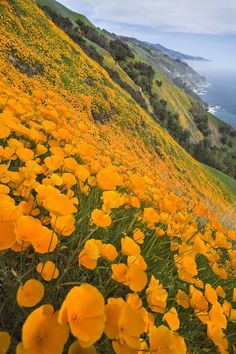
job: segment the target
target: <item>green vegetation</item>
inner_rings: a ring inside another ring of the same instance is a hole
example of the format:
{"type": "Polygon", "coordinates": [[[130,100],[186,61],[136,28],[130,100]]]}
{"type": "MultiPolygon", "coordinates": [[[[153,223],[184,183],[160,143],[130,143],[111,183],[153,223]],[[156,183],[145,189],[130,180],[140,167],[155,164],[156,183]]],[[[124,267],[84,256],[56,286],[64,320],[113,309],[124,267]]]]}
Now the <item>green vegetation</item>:
{"type": "Polygon", "coordinates": [[[209,136],[210,132],[208,122],[208,117],[206,109],[198,102],[195,102],[190,110],[190,114],[191,113],[198,128],[204,136],[209,136]]]}
{"type": "Polygon", "coordinates": [[[132,61],[134,62],[123,63],[122,61],[121,65],[122,67],[137,85],[142,88],[142,89],[148,96],[152,95],[152,89],[153,81],[155,74],[155,72],[151,65],[149,65],[140,61],[132,61]]]}
{"type": "MultiPolygon", "coordinates": [[[[195,100],[197,97],[187,82],[183,80],[184,73],[193,70],[184,63],[171,58],[149,45],[134,39],[120,37],[99,29],[81,15],[77,15],[54,1],[50,0],[38,0],[39,4],[54,23],[58,26],[78,44],[82,47],[86,54],[103,66],[113,80],[130,94],[135,101],[144,109],[164,128],[172,135],[174,139],[196,159],[218,169],[236,179],[236,132],[228,125],[209,114],[201,102],[195,100]],[[171,78],[170,73],[179,69],[180,75],[170,81],[166,78],[171,78]],[[182,88],[185,92],[176,86],[172,82],[182,88]],[[164,71],[166,76],[160,73],[164,71]],[[191,98],[186,93],[190,94],[191,98]]],[[[102,118],[100,113],[98,118],[95,111],[96,120],[107,121],[107,118],[102,118]]],[[[67,85],[66,81],[63,76],[63,85],[67,85]]]]}
{"type": "Polygon", "coordinates": [[[236,194],[236,180],[231,177],[216,169],[209,166],[205,164],[203,164],[206,168],[221,180],[230,190],[235,196],[236,194]]]}
{"type": "Polygon", "coordinates": [[[111,54],[115,60],[119,61],[123,61],[129,58],[134,58],[134,55],[128,45],[118,39],[117,39],[110,41],[110,46],[111,54]]]}

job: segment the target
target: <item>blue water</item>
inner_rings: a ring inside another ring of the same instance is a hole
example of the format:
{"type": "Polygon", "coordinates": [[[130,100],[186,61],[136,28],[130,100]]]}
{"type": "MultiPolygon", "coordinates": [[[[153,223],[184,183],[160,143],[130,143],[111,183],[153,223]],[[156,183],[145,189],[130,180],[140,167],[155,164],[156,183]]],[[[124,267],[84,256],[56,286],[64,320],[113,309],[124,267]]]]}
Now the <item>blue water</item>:
{"type": "Polygon", "coordinates": [[[226,122],[235,128],[236,128],[236,63],[234,67],[227,67],[227,63],[220,64],[216,62],[210,61],[211,62],[203,61],[188,61],[188,64],[194,68],[200,74],[205,76],[209,84],[207,87],[203,87],[200,91],[201,93],[201,97],[209,106],[209,111],[222,120],[226,122]]]}

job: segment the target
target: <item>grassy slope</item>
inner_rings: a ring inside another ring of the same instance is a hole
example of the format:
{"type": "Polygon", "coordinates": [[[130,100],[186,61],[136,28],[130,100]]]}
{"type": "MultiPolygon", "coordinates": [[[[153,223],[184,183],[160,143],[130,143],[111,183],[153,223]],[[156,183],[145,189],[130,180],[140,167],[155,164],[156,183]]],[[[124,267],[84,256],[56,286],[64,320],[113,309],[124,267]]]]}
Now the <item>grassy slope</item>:
{"type": "Polygon", "coordinates": [[[94,27],[94,26],[86,17],[71,10],[64,6],[58,2],[54,0],[37,0],[37,1],[41,6],[45,6],[45,5],[49,6],[54,10],[61,14],[64,17],[68,17],[74,22],[79,19],[88,25],[94,27]]]}
{"type": "Polygon", "coordinates": [[[236,194],[236,181],[234,179],[220,171],[216,169],[204,164],[205,167],[219,178],[230,190],[235,196],[236,194]]]}
{"type": "MultiPolygon", "coordinates": [[[[155,79],[160,80],[164,82],[161,91],[155,83],[152,91],[158,92],[161,97],[167,101],[170,109],[180,114],[180,121],[183,127],[189,129],[192,133],[193,142],[196,142],[202,139],[202,134],[197,128],[189,112],[191,105],[191,101],[192,101],[186,93],[171,82],[162,74],[160,72],[157,66],[152,62],[153,67],[156,71],[156,75],[155,79]]],[[[91,42],[91,43],[104,58],[104,64],[110,67],[118,73],[123,81],[127,83],[137,90],[137,86],[135,84],[121,68],[117,66],[110,54],[110,53],[91,42]]],[[[63,16],[67,17],[74,21],[75,17],[75,13],[71,12],[70,10],[66,11],[66,8],[54,0],[37,0],[37,3],[41,6],[47,5],[52,7],[55,11],[63,16]]],[[[139,46],[134,44],[133,42],[129,42],[129,46],[134,49],[136,60],[145,62],[146,63],[150,63],[149,58],[149,53],[139,46]]],[[[91,26],[100,32],[110,40],[114,39],[107,34],[93,25],[91,26]]],[[[159,53],[160,59],[168,60],[160,53],[159,53]]],[[[147,98],[145,97],[151,112],[152,109],[147,98]]],[[[82,21],[84,16],[79,15],[82,21]]],[[[158,56],[157,50],[154,56],[158,56]]],[[[86,18],[86,23],[90,22],[86,18]]]]}
{"type": "MultiPolygon", "coordinates": [[[[45,6],[45,5],[49,6],[56,12],[62,16],[69,18],[76,26],[76,20],[78,19],[82,21],[87,25],[95,29],[99,32],[109,40],[113,39],[112,38],[95,26],[84,16],[80,14],[74,12],[70,10],[56,1],[54,0],[37,0],[36,2],[41,6],[45,6]]],[[[137,89],[136,85],[129,77],[120,67],[116,65],[116,63],[110,53],[96,44],[92,42],[87,39],[85,39],[88,43],[96,49],[98,53],[102,56],[104,61],[104,65],[105,65],[112,68],[113,70],[117,72],[123,81],[131,86],[132,88],[137,89]]]]}
{"type": "MultiPolygon", "coordinates": [[[[164,99],[168,102],[169,108],[175,112],[178,112],[180,116],[180,121],[183,127],[188,129],[191,131],[193,139],[195,142],[202,138],[202,134],[197,128],[189,111],[191,104],[192,100],[183,90],[179,88],[167,79],[159,70],[154,60],[150,60],[150,54],[146,50],[139,46],[134,44],[132,41],[128,44],[133,48],[136,53],[137,59],[143,61],[152,65],[156,72],[155,80],[161,80],[163,84],[160,90],[156,84],[154,84],[153,91],[159,93],[160,97],[164,99]]],[[[160,57],[162,55],[160,52],[160,57]]]]}
{"type": "MultiPolygon", "coordinates": [[[[153,88],[153,92],[158,94],[162,98],[167,101],[170,110],[179,114],[181,126],[187,129],[191,132],[191,139],[193,143],[197,143],[203,139],[203,136],[197,127],[189,110],[191,107],[193,99],[188,96],[184,91],[174,84],[164,75],[159,71],[158,60],[174,70],[174,61],[156,50],[151,50],[151,52],[137,42],[127,39],[127,42],[134,52],[137,61],[142,61],[152,65],[156,73],[153,88]],[[156,85],[155,80],[161,80],[163,84],[161,89],[156,85]]],[[[109,41],[115,39],[107,32],[105,32],[95,26],[84,16],[73,12],[54,0],[37,0],[37,2],[40,6],[47,5],[52,7],[56,12],[61,14],[62,16],[70,18],[72,22],[75,22],[77,18],[78,18],[95,29],[109,40],[109,41]]],[[[90,45],[94,46],[98,53],[103,57],[104,65],[113,69],[120,76],[121,80],[130,86],[135,90],[139,89],[135,83],[130,78],[114,60],[108,51],[105,50],[94,43],[89,41],[90,45]]],[[[211,133],[210,138],[212,146],[213,145],[219,146],[224,149],[224,147],[220,141],[220,128],[226,124],[209,113],[209,126],[211,133]]],[[[233,148],[227,147],[229,153],[236,154],[236,145],[235,138],[229,138],[233,148]]],[[[145,100],[149,111],[152,112],[153,110],[148,98],[143,94],[145,100]]]]}
{"type": "Polygon", "coordinates": [[[81,109],[81,100],[85,98],[90,104],[92,112],[99,112],[100,116],[105,116],[108,121],[105,125],[95,124],[91,122],[91,112],[86,115],[92,125],[90,138],[97,148],[107,146],[114,157],[122,148],[127,156],[133,148],[129,163],[134,168],[152,177],[159,186],[164,184],[167,189],[188,196],[200,196],[214,204],[224,208],[225,204],[232,201],[232,195],[217,178],[205,169],[188,154],[142,110],[138,106],[133,99],[111,81],[107,73],[93,61],[84,54],[81,49],[60,30],[49,21],[40,9],[29,0],[23,2],[14,0],[11,6],[0,4],[1,23],[2,21],[0,38],[3,44],[3,50],[0,55],[2,74],[13,82],[17,82],[21,88],[31,90],[34,86],[56,90],[59,95],[77,109],[81,109]],[[31,78],[19,71],[19,63],[32,68],[36,65],[41,65],[43,69],[43,74],[31,78]],[[11,57],[15,60],[9,60],[9,43],[11,43],[11,57]],[[93,82],[87,83],[88,77],[93,82]],[[94,131],[98,132],[93,136],[94,131]]]}

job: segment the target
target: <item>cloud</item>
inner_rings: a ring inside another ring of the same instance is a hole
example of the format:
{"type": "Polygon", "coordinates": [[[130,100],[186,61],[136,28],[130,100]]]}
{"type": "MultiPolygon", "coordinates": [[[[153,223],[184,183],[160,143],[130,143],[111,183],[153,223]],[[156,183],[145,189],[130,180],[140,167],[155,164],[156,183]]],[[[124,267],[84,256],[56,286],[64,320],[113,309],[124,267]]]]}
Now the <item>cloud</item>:
{"type": "Polygon", "coordinates": [[[142,27],[144,30],[148,28],[158,31],[206,34],[236,34],[236,1],[234,0],[136,0],[58,0],[66,6],[89,17],[92,21],[101,27],[121,33],[128,29],[135,32],[135,28],[142,27]]]}

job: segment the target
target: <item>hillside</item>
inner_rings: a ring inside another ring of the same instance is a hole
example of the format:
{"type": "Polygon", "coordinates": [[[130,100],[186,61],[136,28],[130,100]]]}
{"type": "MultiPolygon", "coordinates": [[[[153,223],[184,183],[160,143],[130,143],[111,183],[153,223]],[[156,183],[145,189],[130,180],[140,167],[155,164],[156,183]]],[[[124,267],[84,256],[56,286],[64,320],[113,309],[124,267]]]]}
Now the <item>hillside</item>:
{"type": "Polygon", "coordinates": [[[232,194],[236,195],[236,183],[235,179],[232,178],[227,175],[226,175],[220,171],[209,166],[205,165],[205,166],[217,176],[218,176],[218,178],[222,180],[225,185],[227,185],[230,190],[231,190],[232,194]]]}
{"type": "Polygon", "coordinates": [[[140,41],[134,38],[124,37],[119,37],[127,43],[132,46],[134,46],[134,49],[138,52],[141,48],[146,54],[146,60],[152,60],[149,64],[154,64],[158,69],[174,83],[176,81],[178,87],[177,79],[179,79],[179,85],[182,89],[184,87],[195,98],[200,99],[193,94],[198,88],[206,83],[206,79],[193,70],[186,62],[184,62],[179,58],[174,58],[170,55],[168,55],[168,49],[164,53],[162,47],[157,45],[146,42],[140,41]]]}
{"type": "MultiPolygon", "coordinates": [[[[83,49],[95,60],[105,68],[106,68],[111,76],[118,84],[123,85],[126,90],[137,99],[139,104],[152,111],[152,105],[149,101],[149,94],[144,88],[142,83],[135,83],[130,76],[130,72],[124,67],[123,59],[129,62],[131,58],[136,62],[142,61],[144,63],[150,65],[150,48],[155,52],[156,56],[154,66],[156,72],[155,76],[152,80],[154,84],[150,83],[154,92],[161,93],[162,98],[167,100],[169,106],[169,102],[170,90],[172,94],[179,102],[182,98],[183,103],[186,99],[186,95],[175,86],[171,85],[168,79],[166,81],[166,76],[173,81],[178,77],[181,86],[187,89],[194,97],[200,99],[193,93],[199,84],[205,83],[205,78],[203,78],[187,65],[181,61],[177,61],[157,50],[152,46],[131,38],[120,37],[105,30],[101,30],[92,24],[88,25],[89,20],[83,21],[82,16],[78,14],[81,18],[79,21],[75,20],[75,12],[71,17],[71,10],[67,11],[65,7],[59,3],[53,0],[38,0],[37,2],[59,27],[60,27],[83,47],[83,39],[86,42],[83,49]],[[122,51],[127,49],[121,45],[126,41],[130,44],[135,43],[137,45],[131,53],[127,53],[127,57],[120,57],[122,51]],[[117,53],[110,48],[109,42],[119,41],[117,53]],[[162,90],[155,85],[155,80],[163,84],[162,90]],[[147,105],[146,107],[140,96],[140,86],[142,89],[142,94],[147,105]],[[70,23],[64,24],[65,19],[70,20],[74,29],[70,28],[70,23]],[[127,85],[131,85],[136,92],[132,92],[127,85]],[[148,48],[147,52],[143,53],[143,47],[148,48]],[[91,46],[95,49],[91,52],[91,46]],[[79,37],[75,35],[76,31],[79,37]],[[51,8],[54,12],[50,12],[51,8]]],[[[185,107],[185,111],[182,110],[170,103],[170,108],[175,110],[181,115],[186,115],[189,106],[185,107]]]]}
{"type": "Polygon", "coordinates": [[[234,245],[236,212],[234,196],[229,188],[216,176],[194,159],[124,90],[113,81],[105,69],[87,55],[79,45],[54,24],[32,0],[13,0],[0,2],[0,194],[0,350],[4,353],[31,354],[48,353],[52,354],[95,353],[103,354],[178,353],[233,353],[235,342],[235,278],[236,270],[234,245]]]}
{"type": "MultiPolygon", "coordinates": [[[[3,74],[13,81],[15,76],[21,78],[16,82],[20,87],[25,88],[29,91],[34,81],[40,87],[50,88],[54,87],[58,88],[57,92],[63,96],[76,108],[81,105],[79,94],[84,96],[88,100],[87,109],[91,118],[90,123],[96,127],[96,123],[106,123],[99,126],[99,129],[107,131],[109,126],[117,125],[116,133],[121,135],[123,140],[128,135],[132,134],[131,142],[137,139],[146,143],[149,159],[154,160],[155,155],[157,164],[165,162],[167,166],[159,174],[162,180],[173,178],[172,187],[181,183],[178,179],[183,179],[186,188],[191,190],[191,186],[195,186],[196,191],[202,191],[202,177],[184,177],[185,173],[174,179],[175,169],[171,166],[182,166],[183,171],[196,171],[195,166],[200,166],[182,149],[145,113],[135,103],[126,93],[118,88],[109,78],[106,72],[98,65],[94,71],[95,63],[87,57],[85,58],[79,47],[59,30],[54,26],[49,25],[45,17],[39,18],[40,22],[44,21],[43,25],[38,28],[36,39],[34,25],[36,21],[23,13],[5,24],[6,32],[2,41],[6,49],[1,51],[3,74]],[[54,40],[51,30],[60,32],[60,37],[56,34],[54,40]],[[24,28],[27,24],[30,33],[25,33],[24,28]],[[189,183],[185,184],[187,179],[189,183]],[[197,181],[199,179],[199,187],[197,181]]],[[[207,174],[205,180],[207,185],[209,177],[207,174]]],[[[151,170],[156,172],[156,168],[152,165],[151,170]]],[[[143,144],[135,144],[140,148],[143,144]]],[[[202,170],[203,176],[206,171],[202,170]]]]}
{"type": "Polygon", "coordinates": [[[107,70],[111,78],[131,95],[139,105],[143,108],[163,127],[173,136],[175,140],[189,152],[196,159],[218,169],[236,179],[236,131],[231,127],[208,114],[204,104],[200,100],[196,93],[197,88],[204,83],[205,79],[198,74],[184,62],[178,59],[174,59],[166,54],[155,45],[132,38],[120,37],[98,28],[81,15],[73,13],[54,0],[38,0],[37,2],[54,22],[77,43],[82,47],[85,52],[107,70]]]}

